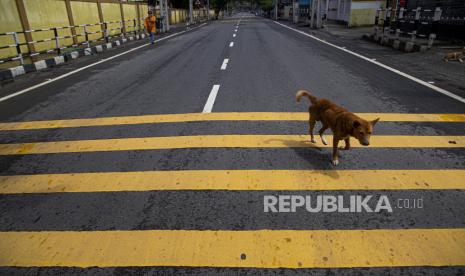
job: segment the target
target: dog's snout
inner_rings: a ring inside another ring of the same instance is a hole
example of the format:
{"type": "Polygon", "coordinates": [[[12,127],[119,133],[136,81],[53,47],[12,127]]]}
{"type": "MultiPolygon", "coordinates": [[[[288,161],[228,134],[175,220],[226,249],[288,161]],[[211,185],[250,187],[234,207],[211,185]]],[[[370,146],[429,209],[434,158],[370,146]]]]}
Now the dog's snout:
{"type": "Polygon", "coordinates": [[[368,140],[362,140],[361,139],[360,144],[364,146],[368,146],[370,144],[368,140]]]}

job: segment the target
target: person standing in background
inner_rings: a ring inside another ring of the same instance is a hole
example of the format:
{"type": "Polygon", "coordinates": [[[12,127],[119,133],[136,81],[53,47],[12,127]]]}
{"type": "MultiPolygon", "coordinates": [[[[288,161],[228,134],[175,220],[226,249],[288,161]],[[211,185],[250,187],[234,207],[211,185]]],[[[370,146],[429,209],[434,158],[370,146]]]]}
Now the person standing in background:
{"type": "Polygon", "coordinates": [[[147,31],[149,33],[150,41],[151,44],[154,44],[155,40],[156,24],[156,18],[153,14],[153,12],[154,11],[150,10],[148,11],[148,15],[145,20],[144,24],[147,31]]]}

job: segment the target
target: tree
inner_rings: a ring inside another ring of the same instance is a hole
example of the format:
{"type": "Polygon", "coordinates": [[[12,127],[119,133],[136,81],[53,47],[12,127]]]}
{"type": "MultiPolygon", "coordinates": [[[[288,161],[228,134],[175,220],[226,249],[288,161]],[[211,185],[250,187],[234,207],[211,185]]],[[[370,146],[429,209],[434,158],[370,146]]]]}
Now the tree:
{"type": "Polygon", "coordinates": [[[189,7],[189,0],[171,0],[169,1],[173,8],[184,9],[188,9],[189,7]]]}
{"type": "Polygon", "coordinates": [[[274,7],[274,4],[273,0],[256,0],[258,5],[263,11],[267,12],[271,11],[274,7]]]}
{"type": "Polygon", "coordinates": [[[226,10],[226,5],[228,1],[229,0],[212,0],[210,1],[211,9],[212,7],[215,11],[215,14],[216,18],[217,18],[220,11],[222,10],[226,10]]]}

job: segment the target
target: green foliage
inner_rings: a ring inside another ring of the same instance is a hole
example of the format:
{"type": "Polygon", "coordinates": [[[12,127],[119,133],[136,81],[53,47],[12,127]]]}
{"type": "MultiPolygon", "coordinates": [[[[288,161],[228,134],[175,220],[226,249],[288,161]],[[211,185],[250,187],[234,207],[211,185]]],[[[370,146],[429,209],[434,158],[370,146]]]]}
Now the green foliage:
{"type": "Polygon", "coordinates": [[[216,11],[225,10],[226,8],[226,2],[227,4],[228,0],[210,0],[210,2],[211,8],[215,10],[216,11]]]}
{"type": "MultiPolygon", "coordinates": [[[[226,4],[229,0],[210,0],[210,5],[211,9],[220,10],[226,9],[226,4]]],[[[173,8],[186,9],[190,8],[189,7],[189,0],[170,0],[170,4],[171,4],[173,8]]],[[[199,0],[200,4],[200,8],[201,7],[207,6],[207,0],[199,0]]],[[[193,0],[194,4],[194,9],[198,8],[196,4],[198,0],[193,0]]]]}
{"type": "Polygon", "coordinates": [[[273,0],[257,0],[257,3],[263,11],[269,11],[273,9],[274,5],[274,4],[273,0]]]}
{"type": "Polygon", "coordinates": [[[184,9],[188,9],[189,7],[189,0],[171,0],[169,1],[173,8],[184,9]]]}

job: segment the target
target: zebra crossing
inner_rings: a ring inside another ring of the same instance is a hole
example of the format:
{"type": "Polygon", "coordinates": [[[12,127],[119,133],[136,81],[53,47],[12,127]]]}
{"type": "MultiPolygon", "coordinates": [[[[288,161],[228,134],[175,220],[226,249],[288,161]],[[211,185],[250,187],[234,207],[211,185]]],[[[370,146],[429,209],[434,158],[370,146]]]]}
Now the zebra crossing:
{"type": "Polygon", "coordinates": [[[83,268],[148,267],[278,269],[345,269],[417,267],[427,270],[436,267],[452,267],[458,272],[465,272],[465,232],[463,211],[465,200],[465,172],[464,163],[465,133],[460,132],[465,122],[465,114],[413,114],[365,113],[359,115],[367,119],[381,117],[381,123],[406,123],[457,124],[459,131],[450,135],[417,135],[413,133],[375,134],[369,148],[356,148],[340,154],[354,159],[349,167],[334,168],[329,165],[329,148],[320,143],[312,144],[305,134],[308,114],[287,112],[231,112],[151,115],[0,123],[0,163],[3,169],[0,176],[0,271],[8,274],[32,268],[46,268],[68,267],[83,268]],[[395,210],[390,214],[281,213],[267,214],[263,212],[263,196],[268,195],[387,195],[395,199],[392,203],[395,210]],[[222,132],[192,133],[188,131],[169,136],[156,132],[135,137],[126,128],[164,127],[173,125],[211,124],[226,125],[222,132]],[[228,121],[239,125],[249,122],[292,122],[301,126],[301,133],[265,134],[256,129],[242,133],[228,130],[228,121]],[[383,164],[384,156],[378,156],[378,163],[365,163],[363,156],[381,153],[385,150],[394,150],[396,155],[407,151],[413,158],[418,157],[418,164],[404,161],[402,156],[394,157],[398,168],[386,168],[383,164]],[[426,208],[396,210],[397,199],[422,198],[426,208]],[[433,164],[421,159],[428,155],[439,155],[438,160],[453,155],[459,160],[453,167],[439,163],[433,164]],[[87,129],[94,133],[91,139],[62,139],[60,135],[67,132],[78,133],[87,129]],[[120,127],[113,137],[99,137],[98,129],[120,127]],[[250,168],[246,160],[250,158],[265,165],[250,168]],[[158,154],[159,158],[149,160],[157,163],[147,165],[146,155],[158,154]],[[238,152],[242,159],[232,160],[229,155],[238,152]],[[293,161],[309,166],[295,168],[293,161]],[[93,164],[82,167],[80,163],[89,161],[93,164]],[[191,162],[193,152],[201,152],[191,162]]]}

